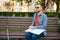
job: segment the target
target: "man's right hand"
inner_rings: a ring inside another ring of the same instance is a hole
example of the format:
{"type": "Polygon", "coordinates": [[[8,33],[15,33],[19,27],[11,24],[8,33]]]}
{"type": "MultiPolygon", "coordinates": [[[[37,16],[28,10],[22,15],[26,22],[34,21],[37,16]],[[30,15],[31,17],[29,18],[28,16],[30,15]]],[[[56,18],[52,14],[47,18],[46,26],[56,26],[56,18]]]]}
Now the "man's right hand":
{"type": "Polygon", "coordinates": [[[30,26],[29,25],[29,29],[34,29],[36,27],[30,26]]]}

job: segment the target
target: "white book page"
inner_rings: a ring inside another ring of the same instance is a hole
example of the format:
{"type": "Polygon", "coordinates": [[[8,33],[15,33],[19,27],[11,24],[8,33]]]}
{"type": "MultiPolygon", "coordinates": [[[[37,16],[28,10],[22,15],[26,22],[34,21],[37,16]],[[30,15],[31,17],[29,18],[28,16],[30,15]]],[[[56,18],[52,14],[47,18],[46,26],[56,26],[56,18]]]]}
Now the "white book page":
{"type": "Polygon", "coordinates": [[[46,30],[44,29],[29,29],[25,30],[25,32],[29,32],[39,35],[46,30]]]}
{"type": "Polygon", "coordinates": [[[46,30],[43,29],[35,29],[32,31],[30,32],[38,35],[39,35],[46,30]]]}
{"type": "Polygon", "coordinates": [[[28,29],[26,30],[24,31],[26,32],[30,32],[34,29],[28,29]]]}

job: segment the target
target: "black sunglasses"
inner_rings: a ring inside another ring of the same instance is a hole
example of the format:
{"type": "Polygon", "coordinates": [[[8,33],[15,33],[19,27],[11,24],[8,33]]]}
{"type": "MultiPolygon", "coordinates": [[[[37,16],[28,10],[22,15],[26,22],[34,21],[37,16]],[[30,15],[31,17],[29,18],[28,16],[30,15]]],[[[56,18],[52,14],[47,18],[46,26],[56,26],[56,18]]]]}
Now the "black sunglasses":
{"type": "Polygon", "coordinates": [[[34,8],[38,8],[40,7],[36,7],[34,8]]]}

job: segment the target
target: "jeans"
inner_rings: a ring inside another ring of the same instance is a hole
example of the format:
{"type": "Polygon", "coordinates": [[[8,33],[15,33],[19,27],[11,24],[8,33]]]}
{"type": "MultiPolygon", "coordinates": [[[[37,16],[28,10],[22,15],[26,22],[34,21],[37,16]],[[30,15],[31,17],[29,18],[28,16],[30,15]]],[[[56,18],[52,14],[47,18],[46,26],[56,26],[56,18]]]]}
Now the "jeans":
{"type": "Polygon", "coordinates": [[[44,37],[44,34],[42,33],[39,35],[33,34],[29,32],[26,32],[26,40],[37,40],[39,38],[44,37]]]}

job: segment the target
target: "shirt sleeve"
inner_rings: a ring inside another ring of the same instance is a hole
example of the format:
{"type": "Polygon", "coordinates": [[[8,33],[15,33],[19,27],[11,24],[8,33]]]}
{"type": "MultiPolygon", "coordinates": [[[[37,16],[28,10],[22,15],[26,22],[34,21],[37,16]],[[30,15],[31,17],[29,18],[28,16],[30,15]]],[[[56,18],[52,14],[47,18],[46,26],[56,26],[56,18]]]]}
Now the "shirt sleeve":
{"type": "Polygon", "coordinates": [[[30,25],[34,26],[34,23],[35,15],[35,13],[33,17],[32,24],[30,25]]]}

